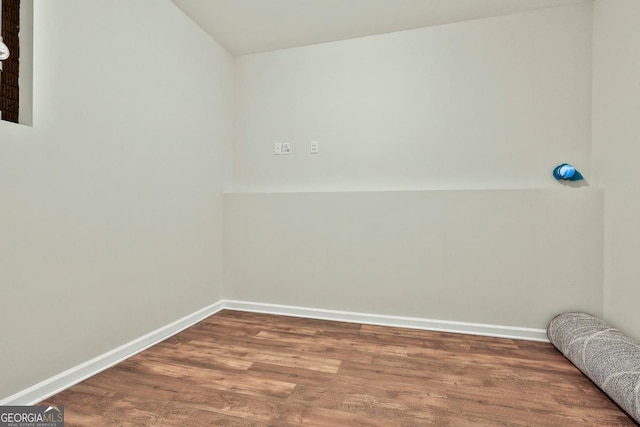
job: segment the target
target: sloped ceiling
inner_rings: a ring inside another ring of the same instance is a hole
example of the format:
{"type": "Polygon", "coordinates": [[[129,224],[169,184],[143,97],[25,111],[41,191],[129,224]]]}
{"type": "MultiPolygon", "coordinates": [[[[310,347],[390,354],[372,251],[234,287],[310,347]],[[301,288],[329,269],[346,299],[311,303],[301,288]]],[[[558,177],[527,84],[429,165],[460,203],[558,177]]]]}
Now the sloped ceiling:
{"type": "Polygon", "coordinates": [[[246,54],[404,30],[514,13],[540,8],[553,7],[584,2],[593,0],[171,0],[234,56],[246,54]]]}

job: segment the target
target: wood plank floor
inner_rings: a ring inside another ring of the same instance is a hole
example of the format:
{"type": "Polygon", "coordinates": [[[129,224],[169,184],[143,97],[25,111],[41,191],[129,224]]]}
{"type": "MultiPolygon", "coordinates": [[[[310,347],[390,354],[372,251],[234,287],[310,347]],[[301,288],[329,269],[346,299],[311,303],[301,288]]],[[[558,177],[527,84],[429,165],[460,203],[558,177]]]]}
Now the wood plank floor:
{"type": "Polygon", "coordinates": [[[64,405],[67,426],[358,426],[635,426],[634,422],[549,344],[524,341],[296,318],[224,310],[171,338],[51,398],[42,403],[64,405]]]}

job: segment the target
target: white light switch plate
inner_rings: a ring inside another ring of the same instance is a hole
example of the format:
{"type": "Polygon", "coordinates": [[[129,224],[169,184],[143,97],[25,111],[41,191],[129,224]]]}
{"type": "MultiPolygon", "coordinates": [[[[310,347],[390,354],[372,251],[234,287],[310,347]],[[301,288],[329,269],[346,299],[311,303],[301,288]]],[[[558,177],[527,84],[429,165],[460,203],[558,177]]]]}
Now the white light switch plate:
{"type": "Polygon", "coordinates": [[[281,155],[282,153],[282,143],[275,143],[274,154],[277,155],[281,155]]]}
{"type": "Polygon", "coordinates": [[[289,143],[282,143],[282,153],[283,155],[287,155],[291,153],[291,144],[289,143]]]}

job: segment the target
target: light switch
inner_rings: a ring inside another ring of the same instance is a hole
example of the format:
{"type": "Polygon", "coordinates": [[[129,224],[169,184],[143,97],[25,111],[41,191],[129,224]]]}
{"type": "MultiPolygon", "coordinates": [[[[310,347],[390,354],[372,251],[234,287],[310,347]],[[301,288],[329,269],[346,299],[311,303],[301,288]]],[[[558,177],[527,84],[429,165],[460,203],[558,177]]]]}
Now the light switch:
{"type": "Polygon", "coordinates": [[[282,143],[275,143],[275,147],[274,152],[275,155],[281,155],[282,153],[282,143]]]}
{"type": "Polygon", "coordinates": [[[282,143],[282,153],[283,155],[287,155],[291,153],[291,144],[287,142],[286,143],[282,143]]]}

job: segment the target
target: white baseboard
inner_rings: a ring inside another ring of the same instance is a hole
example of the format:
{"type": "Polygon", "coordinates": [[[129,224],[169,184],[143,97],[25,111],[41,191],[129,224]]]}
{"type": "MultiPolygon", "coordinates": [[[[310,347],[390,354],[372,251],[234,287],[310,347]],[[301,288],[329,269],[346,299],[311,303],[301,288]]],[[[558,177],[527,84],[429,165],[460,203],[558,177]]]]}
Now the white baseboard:
{"type": "Polygon", "coordinates": [[[0,406],[10,406],[33,405],[92,376],[97,374],[118,363],[164,340],[214,314],[223,309],[223,300],[211,305],[145,335],[52,377],[6,398],[0,401],[0,406]]]}
{"type": "Polygon", "coordinates": [[[525,340],[543,342],[549,342],[546,335],[546,330],[540,329],[483,324],[409,317],[394,316],[332,310],[250,302],[229,300],[223,300],[225,309],[273,314],[308,318],[359,323],[372,325],[398,327],[446,332],[525,340]]]}
{"type": "Polygon", "coordinates": [[[110,351],[21,391],[0,401],[0,406],[19,405],[33,405],[94,375],[166,339],[223,309],[264,313],[308,318],[417,329],[526,340],[548,342],[545,329],[539,329],[482,324],[408,317],[381,315],[262,303],[228,300],[222,300],[110,351]]]}

